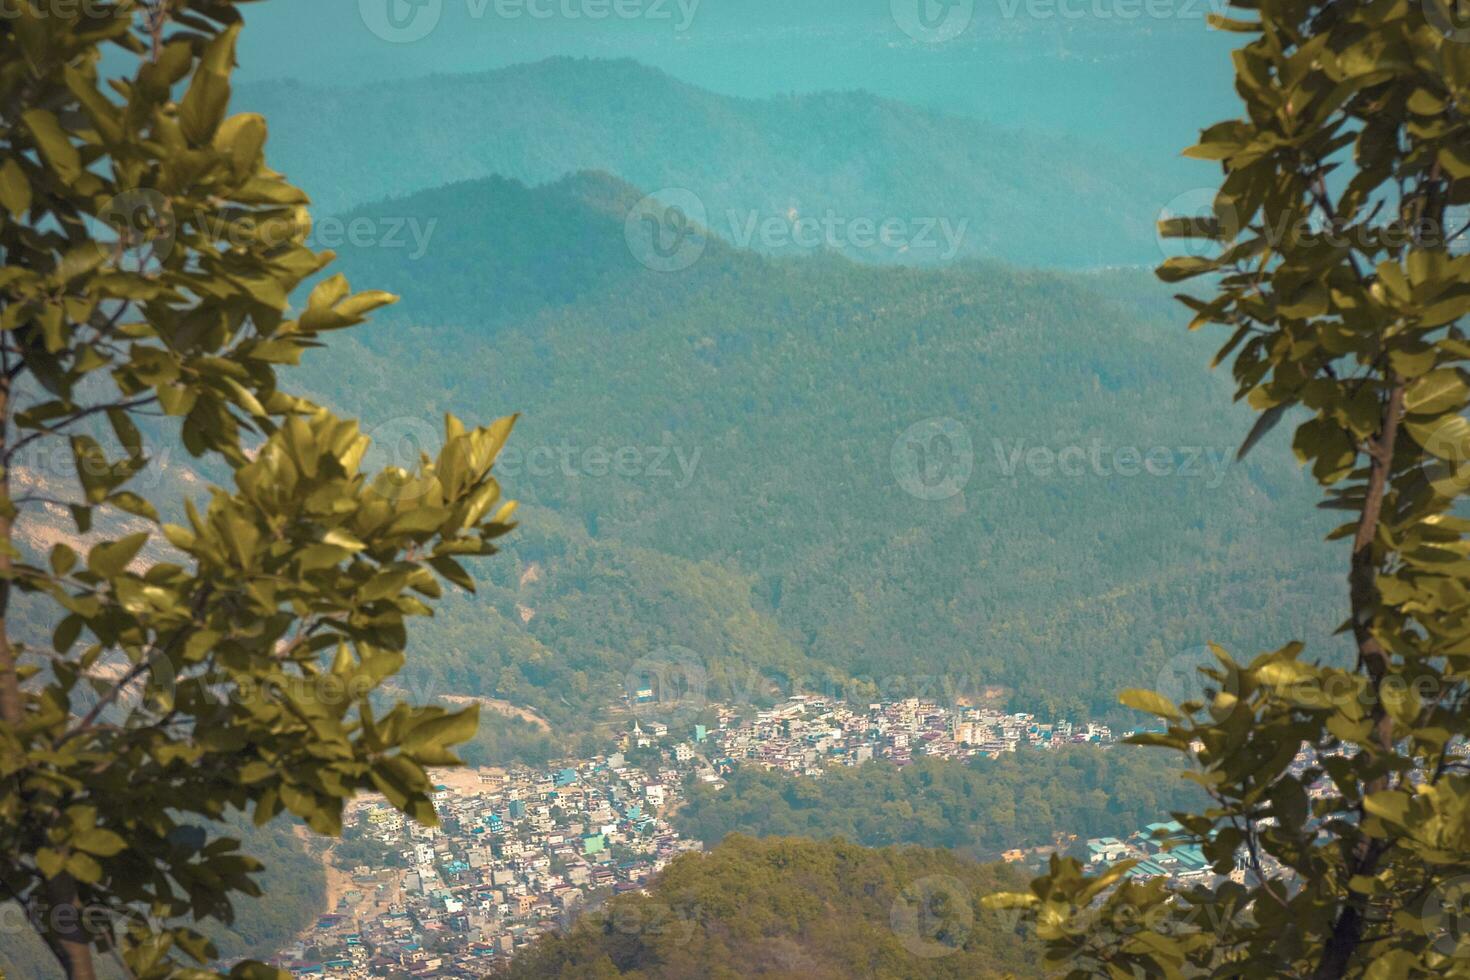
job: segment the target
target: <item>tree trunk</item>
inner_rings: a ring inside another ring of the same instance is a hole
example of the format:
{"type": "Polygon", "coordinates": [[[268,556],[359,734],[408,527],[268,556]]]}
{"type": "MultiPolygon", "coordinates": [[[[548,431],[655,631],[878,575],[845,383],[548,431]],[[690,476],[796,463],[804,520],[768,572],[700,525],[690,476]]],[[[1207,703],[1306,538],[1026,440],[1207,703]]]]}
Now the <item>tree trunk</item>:
{"type": "Polygon", "coordinates": [[[75,881],[70,874],[64,872],[47,882],[48,920],[45,925],[53,934],[52,944],[70,980],[95,980],[91,941],[78,899],[75,881]]]}
{"type": "MultiPolygon", "coordinates": [[[[1385,407],[1379,436],[1368,445],[1372,462],[1367,492],[1355,537],[1349,577],[1352,625],[1359,656],[1359,669],[1366,669],[1377,694],[1372,710],[1373,736],[1382,752],[1393,751],[1392,721],[1382,704],[1381,685],[1389,669],[1388,653],[1373,632],[1373,622],[1380,597],[1377,582],[1378,568],[1373,549],[1390,472],[1404,399],[1404,386],[1396,384],[1385,407]]],[[[1346,975],[1353,955],[1361,942],[1366,922],[1367,897],[1352,893],[1337,916],[1312,980],[1336,980],[1346,975]]],[[[1357,845],[1351,870],[1354,875],[1373,874],[1385,850],[1379,843],[1362,836],[1357,845]]],[[[1387,775],[1369,782],[1362,790],[1363,796],[1388,788],[1387,775]]]]}
{"type": "MultiPolygon", "coordinates": [[[[12,537],[12,518],[0,511],[0,721],[11,727],[17,727],[23,720],[24,712],[13,649],[9,641],[7,619],[10,588],[8,583],[13,561],[8,552],[12,537]]],[[[0,374],[0,458],[8,443],[10,404],[9,379],[0,374]]],[[[0,500],[8,505],[10,481],[8,467],[0,460],[0,500]]]]}

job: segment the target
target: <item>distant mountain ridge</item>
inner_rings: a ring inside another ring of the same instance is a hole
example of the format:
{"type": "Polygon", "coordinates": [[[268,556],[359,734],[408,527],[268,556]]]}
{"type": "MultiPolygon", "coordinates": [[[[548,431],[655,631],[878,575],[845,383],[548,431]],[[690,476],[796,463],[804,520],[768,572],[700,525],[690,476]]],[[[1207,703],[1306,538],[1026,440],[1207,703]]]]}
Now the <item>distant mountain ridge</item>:
{"type": "Polygon", "coordinates": [[[499,175],[537,184],[580,170],[604,170],[650,192],[682,189],[698,198],[716,235],[775,254],[827,246],[864,261],[928,264],[964,257],[1001,257],[1013,263],[1075,267],[1154,262],[1158,255],[1152,229],[1157,212],[1178,189],[1153,186],[1135,162],[1074,140],[1034,136],[857,92],[832,92],[754,100],[714,94],[633,61],[555,58],[478,74],[419,78],[344,89],[276,81],[244,86],[237,95],[238,108],[264,112],[272,123],[271,161],[314,195],[318,216],[374,202],[387,202],[450,182],[499,175]]]}

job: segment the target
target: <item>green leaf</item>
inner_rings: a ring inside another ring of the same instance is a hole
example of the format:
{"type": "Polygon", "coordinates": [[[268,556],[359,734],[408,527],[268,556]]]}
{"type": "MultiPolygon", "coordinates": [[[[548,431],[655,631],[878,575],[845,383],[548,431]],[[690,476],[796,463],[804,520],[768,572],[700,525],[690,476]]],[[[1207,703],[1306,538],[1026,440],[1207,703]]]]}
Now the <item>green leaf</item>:
{"type": "Polygon", "coordinates": [[[235,25],[211,42],[202,59],[189,88],[179,106],[179,118],[185,137],[197,147],[211,144],[224,118],[230,97],[230,86],[227,73],[229,69],[239,25],[235,25]]]}
{"type": "Polygon", "coordinates": [[[92,828],[73,837],[72,842],[74,846],[87,853],[101,857],[113,856],[125,850],[127,846],[125,839],[115,832],[101,828],[92,828]]]}
{"type": "Polygon", "coordinates": [[[55,116],[44,109],[34,108],[22,112],[22,119],[37,145],[43,158],[52,170],[67,184],[73,183],[80,177],[82,170],[79,153],[55,116]]]}
{"type": "Polygon", "coordinates": [[[416,725],[406,734],[403,744],[407,751],[416,751],[423,748],[440,748],[464,743],[473,737],[478,729],[479,721],[479,705],[474,705],[463,710],[430,718],[416,725]]]}
{"type": "Polygon", "coordinates": [[[1259,416],[1238,451],[1236,456],[1237,460],[1243,460],[1253,447],[1272,430],[1277,426],[1290,406],[1288,402],[1266,410],[1259,416]]]}
{"type": "Polygon", "coordinates": [[[76,564],[78,557],[75,551],[63,542],[52,547],[49,560],[53,573],[58,576],[66,576],[76,564]]]}
{"type": "Polygon", "coordinates": [[[1141,689],[1127,689],[1120,694],[1119,700],[1124,706],[1155,715],[1171,719],[1179,719],[1183,717],[1175,705],[1166,698],[1152,691],[1141,689]]]}
{"type": "Polygon", "coordinates": [[[1460,415],[1451,415],[1438,418],[1426,423],[1411,420],[1405,421],[1405,427],[1414,440],[1429,453],[1438,458],[1456,463],[1470,462],[1470,422],[1460,415]]]}
{"type": "Polygon", "coordinates": [[[30,209],[32,200],[30,184],[18,163],[12,158],[0,163],[0,206],[4,206],[14,218],[19,218],[30,209]]]}
{"type": "Polygon", "coordinates": [[[473,579],[463,567],[451,557],[443,556],[428,559],[427,563],[437,572],[447,580],[471,593],[475,592],[475,584],[473,579]]]}
{"type": "Polygon", "coordinates": [[[1412,414],[1425,415],[1436,415],[1463,408],[1470,397],[1470,392],[1459,370],[1445,368],[1429,372],[1408,385],[1404,394],[1405,409],[1412,414]]]}
{"type": "Polygon", "coordinates": [[[1156,269],[1157,278],[1169,283],[1178,282],[1198,276],[1214,270],[1219,266],[1218,261],[1196,256],[1171,257],[1156,269]]]}
{"type": "Polygon", "coordinates": [[[66,871],[79,881],[90,884],[100,882],[102,878],[102,869],[99,863],[91,856],[82,852],[74,852],[67,857],[64,866],[66,871]]]}
{"type": "Polygon", "coordinates": [[[123,573],[149,539],[148,532],[139,532],[114,541],[100,543],[92,548],[87,557],[88,569],[105,579],[114,579],[123,573]]]}

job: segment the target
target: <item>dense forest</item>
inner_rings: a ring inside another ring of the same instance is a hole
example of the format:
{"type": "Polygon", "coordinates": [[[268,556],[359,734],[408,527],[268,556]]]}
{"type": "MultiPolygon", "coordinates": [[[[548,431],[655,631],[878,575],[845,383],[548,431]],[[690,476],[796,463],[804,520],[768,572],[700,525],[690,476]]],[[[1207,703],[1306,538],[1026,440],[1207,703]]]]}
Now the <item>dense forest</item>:
{"type": "Polygon", "coordinates": [[[582,916],[566,935],[547,935],[502,974],[511,980],[631,977],[643,980],[706,977],[716,980],[745,976],[841,980],[855,977],[940,980],[1036,973],[1034,953],[1008,919],[979,907],[984,894],[1020,885],[1020,876],[1006,866],[974,864],[946,851],[905,848],[868,849],[842,841],[818,842],[796,839],[753,839],[736,834],[710,853],[679,857],[659,877],[648,894],[626,894],[613,899],[601,910],[582,916]]]}
{"type": "Polygon", "coordinates": [[[414,215],[438,219],[428,251],[413,263],[392,247],[344,247],[342,265],[356,278],[399,291],[404,300],[358,336],[307,358],[302,374],[317,396],[365,419],[390,462],[433,447],[443,410],[480,418],[524,412],[496,472],[525,509],[501,556],[483,564],[480,593],[448,601],[433,621],[417,624],[405,683],[417,693],[496,697],[536,708],[561,738],[579,734],[623,693],[631,666],[675,647],[694,654],[710,700],[845,682],[855,695],[1005,690],[1014,705],[1052,714],[1118,715],[1114,692],[1172,676],[1211,639],[1246,655],[1291,635],[1328,635],[1342,619],[1337,572],[1300,523],[1310,511],[1307,482],[1277,439],[1236,463],[1249,412],[1220,411],[1226,379],[1209,377],[1161,289],[1141,274],[1065,275],[970,263],[943,270],[872,268],[833,256],[771,260],[708,239],[697,262],[677,274],[656,273],[632,258],[623,219],[640,192],[608,176],[586,174],[538,189],[501,179],[465,183],[365,208],[355,216],[414,215]],[[963,442],[933,475],[956,481],[953,496],[936,498],[914,483],[926,446],[904,441],[912,425],[949,417],[963,442]]]}
{"type": "MultiPolygon", "coordinates": [[[[1035,135],[852,91],[746,100],[717,95],[630,60],[551,59],[475,75],[439,75],[349,88],[284,81],[242,87],[241,106],[267,114],[272,126],[273,163],[312,192],[319,216],[455,181],[497,175],[538,183],[580,170],[606,170],[647,190],[682,188],[698,198],[710,225],[729,241],[751,236],[750,246],[762,251],[797,252],[802,244],[760,229],[766,219],[823,218],[897,220],[906,232],[885,244],[843,234],[846,255],[874,262],[934,263],[965,255],[1071,267],[1155,260],[1153,217],[1179,190],[1127,157],[1066,139],[1035,135]]],[[[531,228],[489,226],[489,234],[536,234],[531,228]]]]}
{"type": "Polygon", "coordinates": [[[901,768],[884,761],[828,770],[821,778],[794,777],[752,766],[738,768],[721,791],[697,782],[691,784],[689,801],[674,817],[680,832],[714,845],[732,833],[760,836],[839,837],[872,847],[900,844],[955,848],[986,860],[1006,849],[1051,845],[1062,835],[1093,836],[1126,835],[1176,810],[1198,805],[1204,796],[1197,786],[1159,764],[1157,753],[1128,747],[1106,750],[1082,746],[1051,751],[1023,751],[971,764],[928,759],[901,768]]]}

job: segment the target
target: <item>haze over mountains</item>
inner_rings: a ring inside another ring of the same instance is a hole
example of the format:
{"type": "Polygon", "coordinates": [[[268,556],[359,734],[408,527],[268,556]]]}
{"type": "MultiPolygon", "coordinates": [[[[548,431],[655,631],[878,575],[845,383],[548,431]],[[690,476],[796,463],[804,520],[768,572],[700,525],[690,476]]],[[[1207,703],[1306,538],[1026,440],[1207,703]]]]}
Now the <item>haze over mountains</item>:
{"type": "Polygon", "coordinates": [[[1152,226],[1157,214],[1180,190],[1133,158],[1067,138],[1043,137],[855,92],[744,99],[714,94],[634,62],[558,58],[474,75],[426,77],[345,88],[277,81],[244,87],[239,96],[242,107],[262,112],[272,121],[272,164],[311,191],[317,216],[466,179],[497,175],[539,184],[579,170],[605,170],[676,203],[690,201],[702,222],[728,241],[771,253],[826,247],[869,262],[935,263],[976,256],[1003,258],[1012,263],[1072,267],[1152,263],[1161,258],[1152,226]]]}
{"type": "Polygon", "coordinates": [[[939,41],[912,27],[918,0],[623,0],[630,16],[609,16],[607,8],[577,0],[437,0],[419,5],[405,29],[382,31],[386,0],[318,0],[306,5],[265,4],[251,10],[241,49],[243,77],[255,80],[294,78],[337,85],[390,82],[438,73],[473,73],[558,55],[610,58],[630,57],[712,91],[742,97],[857,89],[1032,132],[1075,136],[1118,152],[1136,153],[1146,170],[1199,186],[1174,160],[1202,124],[1231,113],[1231,35],[1205,29],[1205,15],[1223,10],[1219,0],[1158,0],[1145,4],[1102,5],[1071,0],[962,0],[941,12],[968,18],[959,33],[939,41]]]}
{"type": "MultiPolygon", "coordinates": [[[[345,376],[334,353],[309,358],[304,374],[319,396],[366,419],[390,448],[432,443],[442,410],[484,420],[516,409],[524,413],[500,472],[508,492],[529,505],[503,556],[486,564],[487,587],[415,634],[421,656],[409,659],[428,690],[499,697],[531,705],[573,731],[620,695],[639,661],[676,647],[697,662],[717,698],[752,674],[779,679],[858,675],[901,691],[920,683],[1003,688],[1018,704],[1052,711],[1110,713],[1118,688],[1153,683],[1212,639],[1247,654],[1291,636],[1330,630],[1340,619],[1323,548],[1275,545],[1297,540],[1308,487],[1276,442],[1237,465],[1230,459],[1249,423],[1247,412],[1220,412],[1225,379],[1203,374],[1211,343],[1187,334],[1162,290],[1145,274],[1043,274],[972,262],[941,270],[866,266],[834,256],[774,260],[710,239],[682,272],[656,272],[638,261],[626,217],[643,192],[609,175],[583,174],[536,189],[498,178],[461,183],[392,201],[398,212],[438,219],[422,257],[406,262],[401,249],[345,245],[341,265],[355,281],[395,290],[404,300],[336,353],[355,364],[345,376]]],[[[343,218],[383,214],[375,204],[343,218]]]]}

